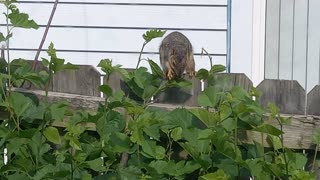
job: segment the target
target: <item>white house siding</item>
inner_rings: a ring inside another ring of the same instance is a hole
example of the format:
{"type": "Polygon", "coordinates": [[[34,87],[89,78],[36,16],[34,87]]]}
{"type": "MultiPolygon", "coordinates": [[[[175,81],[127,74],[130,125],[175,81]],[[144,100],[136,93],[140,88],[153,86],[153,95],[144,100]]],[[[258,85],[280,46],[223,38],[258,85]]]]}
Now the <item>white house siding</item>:
{"type": "Polygon", "coordinates": [[[289,79],[297,80],[303,88],[309,91],[320,82],[320,68],[319,63],[320,59],[319,55],[320,45],[320,26],[319,22],[320,16],[320,0],[284,0],[280,1],[276,0],[267,0],[266,27],[266,49],[265,78],[272,79],[289,79]]]}
{"type": "MultiPolygon", "coordinates": [[[[196,69],[203,68],[209,68],[209,62],[207,57],[200,57],[201,48],[204,48],[212,54],[216,54],[219,56],[214,56],[214,63],[219,64],[225,64],[226,58],[226,31],[213,31],[209,29],[227,29],[227,8],[221,7],[202,6],[200,5],[226,5],[228,0],[186,0],[182,1],[158,0],[91,0],[60,0],[53,20],[51,25],[74,26],[85,26],[81,28],[61,27],[51,27],[47,37],[43,48],[47,48],[51,40],[58,50],[87,50],[91,52],[72,52],[58,51],[58,55],[75,64],[90,64],[96,66],[101,59],[106,58],[111,58],[115,64],[120,64],[127,68],[131,68],[135,67],[140,49],[143,42],[142,35],[148,28],[159,28],[178,29],[188,37],[193,45],[195,53],[196,69]],[[195,4],[200,6],[146,6],[132,4],[130,5],[119,5],[99,4],[101,5],[67,4],[66,2],[130,3],[179,4],[195,4]],[[127,29],[97,28],[105,26],[112,27],[133,27],[133,29],[127,29]],[[125,51],[130,53],[111,53],[115,51],[125,51]],[[84,28],[87,26],[96,26],[96,28],[84,28]]],[[[242,72],[247,74],[250,78],[255,75],[252,73],[252,40],[254,29],[252,28],[253,14],[253,0],[233,0],[232,9],[232,29],[231,72],[242,72]]],[[[13,39],[10,42],[12,48],[21,50],[12,51],[10,59],[22,57],[28,59],[33,59],[35,55],[35,51],[30,51],[37,49],[41,40],[44,30],[44,26],[37,30],[26,30],[14,29],[13,39]],[[26,52],[20,49],[31,49],[26,52]]],[[[21,3],[17,5],[21,11],[26,12],[40,25],[46,25],[53,6],[54,0],[41,0],[41,2],[52,2],[50,3],[21,3]]],[[[153,59],[158,63],[158,49],[161,39],[154,39],[144,50],[150,54],[143,54],[144,58],[148,57],[153,59]]],[[[5,24],[3,16],[0,20],[0,24],[5,24]]],[[[46,53],[42,52],[40,57],[46,57],[46,53]]],[[[5,30],[1,25],[1,33],[5,30]]],[[[148,65],[144,62],[141,64],[146,66],[148,65]]],[[[168,30],[168,33],[173,30],[168,30]]]]}

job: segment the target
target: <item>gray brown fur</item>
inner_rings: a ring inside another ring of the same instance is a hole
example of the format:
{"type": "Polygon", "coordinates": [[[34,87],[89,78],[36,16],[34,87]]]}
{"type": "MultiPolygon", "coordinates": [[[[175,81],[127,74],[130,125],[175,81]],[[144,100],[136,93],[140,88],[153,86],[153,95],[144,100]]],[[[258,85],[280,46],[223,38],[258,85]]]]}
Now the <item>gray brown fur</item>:
{"type": "Polygon", "coordinates": [[[194,76],[195,74],[195,65],[192,46],[190,42],[186,36],[179,32],[172,32],[164,38],[160,46],[159,53],[160,51],[160,62],[164,72],[166,78],[170,80],[178,78],[177,79],[181,78],[185,70],[190,77],[194,76]]]}

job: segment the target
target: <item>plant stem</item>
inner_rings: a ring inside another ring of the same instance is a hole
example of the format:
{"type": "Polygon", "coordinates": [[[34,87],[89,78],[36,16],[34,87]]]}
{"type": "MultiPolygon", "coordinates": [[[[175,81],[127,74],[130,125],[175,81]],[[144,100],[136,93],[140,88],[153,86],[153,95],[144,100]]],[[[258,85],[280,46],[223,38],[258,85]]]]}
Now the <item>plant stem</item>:
{"type": "Polygon", "coordinates": [[[145,45],[146,47],[147,42],[144,42],[141,49],[138,60],[137,67],[136,65],[136,70],[137,70],[140,64],[141,60],[142,52],[143,52],[145,45]]]}
{"type": "MultiPolygon", "coordinates": [[[[7,69],[9,77],[8,82],[8,93],[12,92],[11,91],[11,75],[10,60],[9,44],[9,39],[6,40],[7,52],[7,60],[8,62],[7,69]]],[[[7,7],[6,10],[6,21],[7,37],[10,33],[9,24],[9,17],[8,19],[9,11],[9,7],[7,7]]]]}
{"type": "MultiPolygon", "coordinates": [[[[210,67],[211,69],[213,65],[212,58],[208,52],[203,48],[202,47],[202,52],[205,52],[208,57],[210,61],[210,67]]],[[[202,54],[202,53],[201,52],[201,54],[202,54]]]]}
{"type": "Polygon", "coordinates": [[[319,144],[317,144],[315,149],[315,153],[313,161],[312,166],[311,172],[314,172],[316,159],[319,147],[319,144]]]}
{"type": "MultiPolygon", "coordinates": [[[[287,158],[286,156],[286,152],[284,146],[284,141],[283,143],[284,138],[282,133],[280,136],[280,137],[282,149],[284,157],[285,164],[286,168],[286,173],[287,177],[289,175],[288,164],[287,158]]],[[[279,118],[280,115],[278,113],[278,117],[277,115],[276,119],[278,122],[279,123],[281,132],[283,132],[283,126],[279,118]]]]}

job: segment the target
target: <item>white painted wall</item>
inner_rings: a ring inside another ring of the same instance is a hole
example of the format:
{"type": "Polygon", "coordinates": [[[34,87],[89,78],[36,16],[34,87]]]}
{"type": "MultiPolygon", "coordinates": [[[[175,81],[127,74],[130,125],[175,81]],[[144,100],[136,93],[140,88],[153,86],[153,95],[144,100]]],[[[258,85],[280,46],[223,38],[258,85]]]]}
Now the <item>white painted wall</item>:
{"type": "MultiPolygon", "coordinates": [[[[205,29],[216,28],[226,28],[226,8],[208,7],[183,7],[161,6],[125,6],[95,5],[79,5],[59,4],[54,18],[52,24],[57,25],[97,26],[144,27],[175,28],[201,28],[205,29]]],[[[263,57],[264,31],[263,20],[264,8],[263,4],[253,0],[233,0],[232,9],[232,27],[231,72],[244,73],[253,80],[256,86],[262,80],[263,68],[263,57]]],[[[49,43],[52,41],[57,49],[95,50],[122,51],[139,51],[143,42],[142,35],[146,30],[92,29],[56,28],[51,28],[45,43],[44,48],[48,47],[49,43]]],[[[90,64],[96,66],[101,59],[106,58],[112,58],[114,63],[123,65],[125,67],[131,68],[135,67],[139,54],[90,53],[81,53],[59,52],[58,55],[75,64],[90,64]]],[[[200,53],[203,47],[211,53],[226,53],[226,32],[196,31],[181,31],[189,38],[193,45],[195,53],[200,53]]],[[[38,30],[26,30],[14,29],[14,37],[11,43],[11,48],[27,48],[36,49],[39,44],[45,28],[41,28],[38,30]]],[[[52,9],[53,4],[26,4],[22,3],[18,5],[20,10],[29,13],[32,18],[39,24],[46,24],[52,9]]],[[[226,0],[187,0],[176,2],[168,0],[113,0],[107,2],[154,3],[178,3],[203,4],[226,4],[226,0]]],[[[35,55],[35,51],[13,51],[11,55],[14,58],[20,58],[33,59],[35,55]]],[[[196,69],[205,68],[209,68],[209,62],[206,57],[196,56],[196,69]]],[[[157,52],[161,39],[156,39],[147,46],[144,51],[157,52]]],[[[214,57],[214,63],[219,64],[225,64],[225,57],[214,57]]],[[[143,55],[143,57],[149,57],[158,62],[158,55],[143,55]]],[[[107,0],[94,0],[94,2],[104,2],[107,0]]],[[[44,51],[40,56],[47,57],[44,51]]],[[[84,2],[90,2],[90,0],[81,0],[84,2]]],[[[0,23],[4,23],[2,16],[0,23]]],[[[55,0],[42,0],[52,2],[55,0]]],[[[60,0],[61,3],[67,0],[60,0]]],[[[3,32],[3,26],[0,31],[3,32]]],[[[142,65],[147,66],[144,62],[142,65]]]]}

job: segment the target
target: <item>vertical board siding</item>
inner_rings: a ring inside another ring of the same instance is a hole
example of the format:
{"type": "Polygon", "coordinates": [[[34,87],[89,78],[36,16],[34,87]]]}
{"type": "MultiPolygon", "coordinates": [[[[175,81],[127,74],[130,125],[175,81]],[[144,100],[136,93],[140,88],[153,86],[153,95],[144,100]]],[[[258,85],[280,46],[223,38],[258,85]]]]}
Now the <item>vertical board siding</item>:
{"type": "Polygon", "coordinates": [[[279,51],[279,79],[291,79],[292,75],[292,54],[293,34],[294,28],[293,30],[294,6],[294,0],[281,0],[280,21],[280,33],[279,46],[280,44],[279,51]],[[286,71],[282,70],[284,69],[288,69],[286,71]]]}
{"type": "Polygon", "coordinates": [[[296,80],[303,86],[307,93],[316,85],[319,83],[320,68],[319,67],[320,27],[319,19],[320,19],[320,0],[284,0],[280,1],[274,0],[267,0],[266,34],[265,69],[265,79],[275,79],[296,80]],[[280,10],[280,14],[276,11],[280,10]]]}
{"type": "Polygon", "coordinates": [[[266,8],[266,37],[265,44],[266,42],[265,59],[265,79],[277,79],[279,76],[278,70],[279,66],[279,35],[280,13],[280,2],[282,1],[276,0],[267,0],[266,8]]]}
{"type": "Polygon", "coordinates": [[[307,48],[306,44],[307,30],[307,24],[308,2],[305,0],[295,0],[294,21],[294,31],[293,52],[293,65],[292,63],[293,70],[292,79],[296,80],[298,81],[300,85],[305,86],[306,71],[306,53],[307,48]]]}
{"type": "Polygon", "coordinates": [[[320,16],[320,10],[319,12],[320,6],[320,1],[318,0],[309,0],[309,26],[308,31],[309,29],[308,36],[308,41],[307,68],[307,86],[308,92],[316,85],[318,84],[319,80],[319,57],[320,37],[320,22],[319,24],[320,16]]]}

